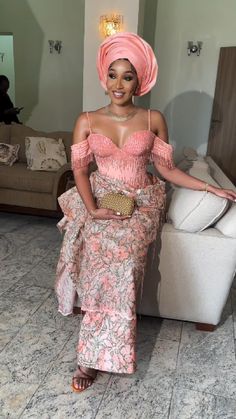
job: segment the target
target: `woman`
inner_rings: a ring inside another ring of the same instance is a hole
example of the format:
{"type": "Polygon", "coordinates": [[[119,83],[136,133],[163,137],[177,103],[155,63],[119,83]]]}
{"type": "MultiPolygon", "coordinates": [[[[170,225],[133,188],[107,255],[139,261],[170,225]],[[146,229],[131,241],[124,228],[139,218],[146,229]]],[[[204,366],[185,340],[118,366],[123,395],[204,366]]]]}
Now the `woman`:
{"type": "Polygon", "coordinates": [[[99,49],[97,64],[100,80],[110,99],[110,104],[93,112],[81,114],[76,123],[74,131],[74,143],[72,147],[72,164],[76,185],[60,197],[59,201],[65,216],[59,224],[60,229],[66,230],[58,266],[56,289],[59,301],[59,310],[63,315],[71,314],[76,293],[80,296],[82,310],[85,314],[82,320],[78,345],[78,367],[73,377],[72,386],[74,391],[80,392],[92,385],[98,370],[129,374],[135,372],[136,299],[137,291],[142,282],[148,246],[155,239],[159,226],[160,216],[165,204],[164,183],[146,173],[146,165],[151,158],[159,172],[167,180],[181,186],[197,190],[206,190],[219,196],[234,200],[236,196],[234,192],[217,188],[190,176],[175,168],[172,157],[172,146],[168,144],[167,128],[163,115],[158,111],[151,111],[136,107],[133,103],[133,95],[141,96],[150,91],[155,83],[157,74],[157,63],[151,47],[137,35],[130,33],[120,33],[105,40],[99,49]],[[135,209],[131,216],[123,216],[113,210],[102,208],[101,199],[109,192],[121,192],[135,200],[135,209]],[[88,166],[95,159],[99,169],[89,177],[88,166]]]}

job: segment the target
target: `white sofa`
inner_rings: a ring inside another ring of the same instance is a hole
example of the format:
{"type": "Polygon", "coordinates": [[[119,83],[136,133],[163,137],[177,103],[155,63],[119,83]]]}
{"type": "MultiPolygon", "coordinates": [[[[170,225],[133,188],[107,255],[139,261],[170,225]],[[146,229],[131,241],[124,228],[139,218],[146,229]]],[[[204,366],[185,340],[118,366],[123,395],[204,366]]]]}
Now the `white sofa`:
{"type": "MultiPolygon", "coordinates": [[[[228,237],[223,234],[214,226],[198,233],[191,233],[177,229],[169,223],[165,223],[157,243],[159,251],[154,259],[150,252],[148,259],[147,267],[142,298],[138,305],[137,311],[141,314],[166,318],[197,322],[197,328],[204,330],[212,330],[218,324],[232,284],[236,268],[236,238],[228,237]]],[[[211,175],[222,187],[236,190],[234,186],[210,157],[206,157],[211,171],[211,175]]],[[[232,222],[236,222],[235,217],[232,222]]]]}

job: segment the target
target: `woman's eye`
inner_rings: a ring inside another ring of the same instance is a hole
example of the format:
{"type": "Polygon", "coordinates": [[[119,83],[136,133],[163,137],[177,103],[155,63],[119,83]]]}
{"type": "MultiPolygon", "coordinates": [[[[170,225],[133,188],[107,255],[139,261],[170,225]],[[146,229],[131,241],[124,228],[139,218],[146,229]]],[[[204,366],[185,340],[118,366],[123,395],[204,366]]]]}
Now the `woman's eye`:
{"type": "Polygon", "coordinates": [[[112,73],[111,72],[108,76],[110,77],[108,78],[114,79],[115,77],[116,76],[112,73]]]}
{"type": "Polygon", "coordinates": [[[132,81],[134,79],[130,76],[126,76],[125,79],[127,81],[132,81]]]}

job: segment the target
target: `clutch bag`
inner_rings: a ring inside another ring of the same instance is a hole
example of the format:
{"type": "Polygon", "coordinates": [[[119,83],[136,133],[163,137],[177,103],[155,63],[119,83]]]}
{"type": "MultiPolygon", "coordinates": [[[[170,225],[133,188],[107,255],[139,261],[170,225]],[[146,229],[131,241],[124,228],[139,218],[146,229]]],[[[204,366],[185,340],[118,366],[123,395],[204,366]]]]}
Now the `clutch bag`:
{"type": "Polygon", "coordinates": [[[123,216],[131,216],[134,210],[135,202],[134,198],[126,196],[125,194],[119,193],[108,193],[102,197],[100,203],[100,207],[103,208],[110,209],[118,213],[123,216]]]}

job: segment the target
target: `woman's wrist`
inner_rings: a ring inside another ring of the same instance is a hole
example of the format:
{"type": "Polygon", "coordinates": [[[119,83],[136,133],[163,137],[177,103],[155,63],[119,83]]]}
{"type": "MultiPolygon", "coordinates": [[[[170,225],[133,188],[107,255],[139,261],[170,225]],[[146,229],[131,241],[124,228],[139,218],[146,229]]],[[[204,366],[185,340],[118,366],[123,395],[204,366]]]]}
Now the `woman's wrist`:
{"type": "Polygon", "coordinates": [[[97,208],[92,208],[94,209],[88,209],[88,211],[92,218],[95,216],[97,208]]]}
{"type": "Polygon", "coordinates": [[[211,185],[206,182],[204,183],[203,184],[201,190],[207,192],[215,193],[216,189],[220,189],[219,188],[215,188],[217,187],[211,185]]]}

